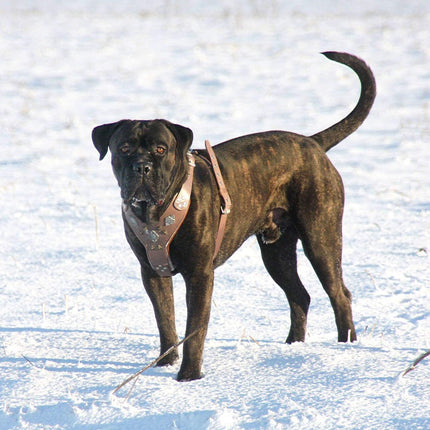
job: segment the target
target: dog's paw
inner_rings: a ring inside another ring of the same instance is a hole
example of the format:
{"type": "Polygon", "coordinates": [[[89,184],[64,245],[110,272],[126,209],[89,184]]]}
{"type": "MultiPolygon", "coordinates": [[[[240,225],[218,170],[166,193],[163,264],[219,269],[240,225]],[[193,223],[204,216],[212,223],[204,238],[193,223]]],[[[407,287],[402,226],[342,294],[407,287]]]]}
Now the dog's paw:
{"type": "Polygon", "coordinates": [[[203,374],[199,371],[192,370],[188,371],[182,371],[182,369],[181,369],[176,378],[178,382],[186,382],[201,379],[205,376],[203,374]]]}
{"type": "Polygon", "coordinates": [[[165,357],[161,359],[161,360],[157,362],[157,367],[160,367],[172,365],[179,359],[179,355],[177,351],[175,350],[174,350],[165,357]]]}

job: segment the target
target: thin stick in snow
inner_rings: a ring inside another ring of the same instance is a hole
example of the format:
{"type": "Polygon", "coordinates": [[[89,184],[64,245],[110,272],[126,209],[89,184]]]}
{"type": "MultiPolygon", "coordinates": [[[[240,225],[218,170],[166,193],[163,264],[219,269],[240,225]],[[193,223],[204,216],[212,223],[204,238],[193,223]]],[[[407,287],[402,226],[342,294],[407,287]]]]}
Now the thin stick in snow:
{"type": "Polygon", "coordinates": [[[180,341],[171,347],[162,354],[156,359],[154,360],[142,369],[137,372],[125,380],[119,385],[115,389],[112,394],[114,394],[120,389],[134,379],[133,384],[126,398],[127,400],[131,392],[134,387],[138,377],[145,371],[151,367],[155,365],[166,356],[176,348],[188,340],[203,328],[200,327],[180,341]]]}
{"type": "Polygon", "coordinates": [[[25,356],[22,353],[21,355],[30,365],[39,369],[43,369],[42,368],[38,366],[25,356]]]}
{"type": "Polygon", "coordinates": [[[425,358],[430,355],[430,350],[428,350],[415,359],[415,360],[402,374],[402,376],[404,376],[411,371],[414,370],[417,365],[425,358]]]}
{"type": "Polygon", "coordinates": [[[69,303],[68,296],[66,295],[64,295],[65,312],[66,317],[68,315],[69,307],[69,303]]]}

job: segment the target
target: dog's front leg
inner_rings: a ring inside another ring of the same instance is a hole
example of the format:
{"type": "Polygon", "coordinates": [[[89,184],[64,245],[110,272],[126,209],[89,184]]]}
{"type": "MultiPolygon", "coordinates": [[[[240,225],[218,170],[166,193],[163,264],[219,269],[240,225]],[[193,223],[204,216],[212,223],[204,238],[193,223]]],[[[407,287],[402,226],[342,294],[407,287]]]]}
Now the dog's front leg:
{"type": "Polygon", "coordinates": [[[201,371],[203,356],[204,343],[209,323],[214,277],[214,272],[212,267],[204,272],[200,271],[188,276],[184,275],[186,284],[187,306],[188,313],[187,318],[186,336],[193,335],[184,344],[182,365],[177,377],[178,381],[188,381],[202,378],[201,371]]]}
{"type": "MultiPolygon", "coordinates": [[[[173,289],[171,277],[162,278],[157,275],[150,269],[142,267],[141,271],[143,284],[152,303],[160,336],[160,355],[178,342],[175,320],[175,315],[173,289]]],[[[178,353],[175,349],[156,364],[159,366],[172,365],[178,358],[178,353]]]]}

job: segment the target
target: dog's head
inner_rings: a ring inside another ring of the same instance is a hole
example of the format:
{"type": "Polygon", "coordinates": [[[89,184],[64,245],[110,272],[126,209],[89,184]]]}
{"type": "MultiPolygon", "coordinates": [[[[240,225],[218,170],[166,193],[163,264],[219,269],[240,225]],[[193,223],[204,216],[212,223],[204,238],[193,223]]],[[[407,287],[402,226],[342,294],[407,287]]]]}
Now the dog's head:
{"type": "Polygon", "coordinates": [[[123,120],[118,122],[95,127],[92,133],[92,140],[100,155],[101,161],[110,149],[111,155],[111,161],[114,174],[121,189],[121,197],[126,204],[143,204],[160,207],[181,184],[187,172],[187,159],[186,155],[191,145],[193,137],[192,131],[188,128],[162,120],[137,121],[133,120],[123,120]]]}

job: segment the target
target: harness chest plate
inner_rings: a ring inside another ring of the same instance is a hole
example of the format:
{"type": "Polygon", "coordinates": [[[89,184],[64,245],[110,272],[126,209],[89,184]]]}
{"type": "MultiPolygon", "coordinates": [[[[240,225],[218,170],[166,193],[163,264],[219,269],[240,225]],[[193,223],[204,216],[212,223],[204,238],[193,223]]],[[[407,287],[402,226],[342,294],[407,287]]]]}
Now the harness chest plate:
{"type": "MultiPolygon", "coordinates": [[[[184,221],[189,209],[195,163],[195,159],[192,153],[187,154],[189,166],[188,175],[181,189],[172,201],[158,222],[147,224],[140,220],[134,213],[131,207],[127,204],[123,204],[122,209],[125,220],[132,230],[135,235],[145,248],[148,260],[151,266],[158,275],[162,277],[166,277],[171,276],[175,268],[170,258],[169,248],[172,241],[180,227],[184,221]]],[[[226,223],[227,216],[230,211],[231,205],[231,201],[223,180],[215,154],[208,141],[206,139],[205,144],[208,152],[215,177],[224,205],[221,209],[221,213],[215,246],[214,259],[218,253],[221,245],[226,223]]]]}
{"type": "Polygon", "coordinates": [[[158,222],[147,224],[140,220],[134,213],[129,205],[123,204],[122,209],[125,219],[136,236],[145,248],[148,260],[152,268],[156,271],[159,276],[171,276],[174,266],[170,258],[169,250],[170,244],[184,220],[189,210],[195,160],[193,154],[187,154],[188,158],[189,168],[188,175],[181,189],[172,201],[158,222]]]}

